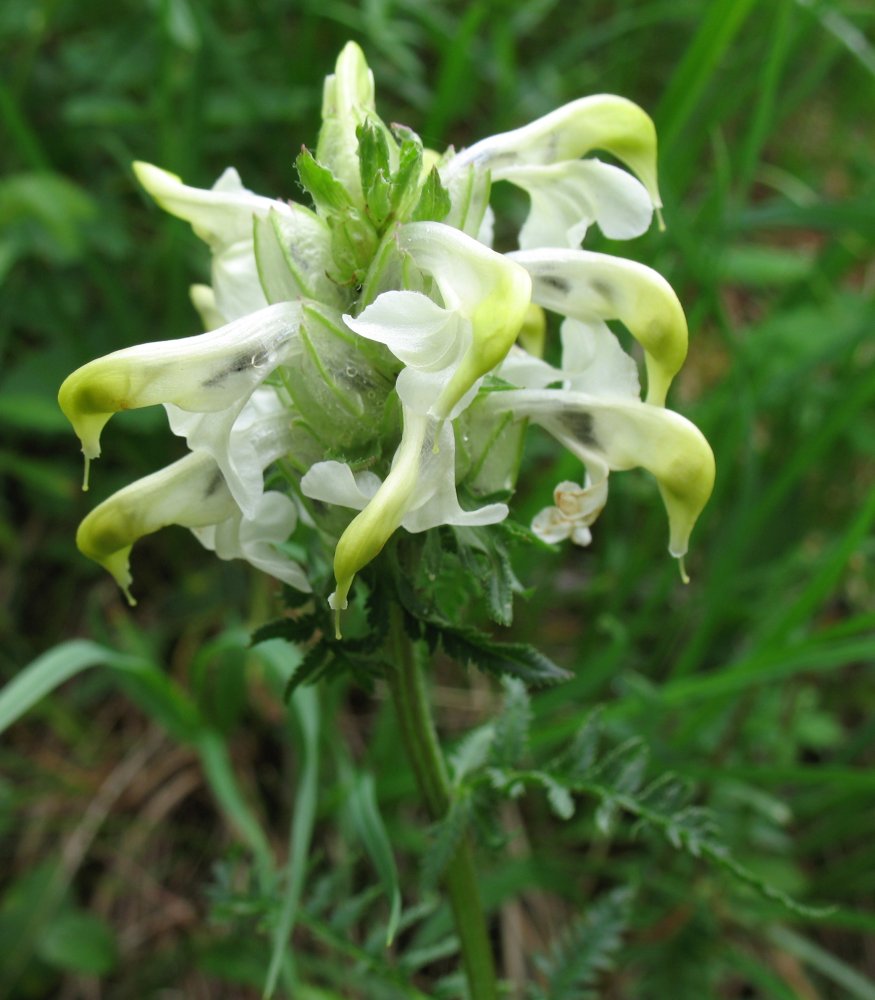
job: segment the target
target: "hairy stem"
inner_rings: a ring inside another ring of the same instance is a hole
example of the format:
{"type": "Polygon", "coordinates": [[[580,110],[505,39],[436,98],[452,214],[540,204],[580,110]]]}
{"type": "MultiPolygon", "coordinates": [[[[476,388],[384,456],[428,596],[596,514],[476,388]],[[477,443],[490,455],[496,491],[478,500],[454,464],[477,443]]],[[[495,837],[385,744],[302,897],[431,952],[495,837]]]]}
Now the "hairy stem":
{"type": "MultiPolygon", "coordinates": [[[[435,822],[445,817],[449,806],[450,788],[446,765],[439,745],[423,674],[413,644],[405,633],[401,610],[393,607],[389,647],[392,667],[386,675],[401,727],[403,739],[428,813],[435,822]]],[[[468,982],[470,1000],[496,1000],[497,990],[494,961],[477,880],[470,838],[464,837],[444,874],[444,884],[448,894],[461,947],[463,965],[468,982]]]]}

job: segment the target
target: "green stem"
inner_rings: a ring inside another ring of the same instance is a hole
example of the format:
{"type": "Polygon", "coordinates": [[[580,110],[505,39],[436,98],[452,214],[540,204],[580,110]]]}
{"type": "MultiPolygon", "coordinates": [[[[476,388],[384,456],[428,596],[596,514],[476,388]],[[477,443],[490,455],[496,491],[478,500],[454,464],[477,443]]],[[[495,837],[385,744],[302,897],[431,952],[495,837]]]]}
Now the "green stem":
{"type": "MultiPolygon", "coordinates": [[[[404,630],[401,610],[393,607],[389,646],[392,668],[387,673],[387,680],[400,722],[403,739],[427,810],[433,822],[445,818],[450,803],[450,785],[445,763],[439,744],[423,675],[414,647],[404,630]]],[[[465,836],[447,868],[444,879],[461,947],[463,965],[468,982],[470,1000],[496,1000],[497,990],[494,962],[476,875],[473,853],[469,838],[465,836]]]]}

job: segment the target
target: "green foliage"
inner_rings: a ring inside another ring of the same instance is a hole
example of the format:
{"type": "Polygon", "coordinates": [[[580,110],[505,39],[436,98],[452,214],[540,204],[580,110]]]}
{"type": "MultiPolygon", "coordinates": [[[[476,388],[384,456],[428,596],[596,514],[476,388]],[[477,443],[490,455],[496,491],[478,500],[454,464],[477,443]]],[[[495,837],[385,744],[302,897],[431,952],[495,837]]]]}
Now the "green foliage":
{"type": "Polygon", "coordinates": [[[492,723],[469,735],[451,759],[454,771],[453,799],[446,819],[439,825],[423,865],[432,883],[442,872],[477,810],[494,812],[496,795],[513,800],[520,799],[528,785],[542,789],[555,816],[568,821],[576,814],[575,800],[585,796],[595,801],[593,825],[603,838],[614,838],[622,821],[635,820],[630,833],[648,832],[661,834],[674,849],[711,864],[796,915],[811,918],[827,915],[829,908],[805,906],[736,859],[721,836],[721,823],[713,811],[694,804],[691,783],[667,771],[648,779],[649,750],[638,736],[604,748],[598,714],[590,715],[572,739],[569,747],[541,766],[532,766],[527,752],[531,719],[529,698],[521,681],[506,678],[503,708],[492,723]]]}
{"type": "Polygon", "coordinates": [[[81,911],[69,911],[61,914],[46,928],[39,941],[38,954],[46,962],[54,967],[94,976],[106,975],[115,967],[117,960],[117,946],[110,928],[95,915],[81,911]]]}
{"type": "Polygon", "coordinates": [[[405,570],[411,559],[411,544],[406,552],[391,553],[378,569],[363,576],[370,586],[365,602],[365,615],[369,629],[359,636],[349,630],[341,640],[335,636],[333,615],[325,601],[314,601],[314,609],[303,614],[279,618],[255,630],[253,644],[277,638],[299,645],[311,644],[288,680],[287,696],[298,685],[350,673],[366,685],[384,670],[386,660],[381,641],[388,628],[388,605],[398,601],[404,609],[407,631],[414,640],[423,640],[432,652],[439,646],[462,667],[472,666],[495,677],[514,677],[534,687],[558,683],[572,676],[531,644],[498,640],[474,625],[457,624],[459,616],[443,608],[448,594],[457,595],[483,579],[491,578],[486,601],[506,609],[507,619],[511,618],[513,596],[520,588],[512,569],[504,540],[512,536],[508,531],[486,541],[484,533],[472,530],[466,533],[456,532],[453,548],[444,548],[430,536],[416,550],[418,571],[412,579],[405,570]],[[501,572],[493,580],[487,566],[501,566],[501,572]],[[477,565],[477,578],[469,571],[477,565]]]}
{"type": "Polygon", "coordinates": [[[436,888],[463,839],[469,831],[473,820],[473,803],[467,789],[462,789],[453,797],[446,817],[435,826],[429,848],[422,856],[421,881],[423,888],[427,890],[436,888]]]}
{"type": "Polygon", "coordinates": [[[319,163],[308,149],[304,148],[295,160],[295,166],[301,186],[311,197],[318,212],[327,217],[345,216],[353,211],[353,204],[346,188],[340,180],[334,176],[330,169],[319,163]]]}
{"type": "Polygon", "coordinates": [[[485,672],[500,677],[515,677],[533,686],[553,684],[567,679],[570,675],[532,645],[491,640],[485,633],[473,628],[458,628],[440,619],[429,619],[425,621],[415,620],[431,650],[439,644],[447,654],[462,665],[472,665],[485,672]]]}
{"type": "Polygon", "coordinates": [[[388,141],[384,131],[369,119],[357,128],[358,147],[361,185],[370,218],[379,230],[391,211],[392,201],[390,193],[392,174],[388,141]]]}
{"type": "Polygon", "coordinates": [[[386,947],[392,944],[401,919],[401,894],[397,869],[391,844],[379,810],[373,776],[369,774],[360,774],[352,779],[352,787],[348,795],[347,806],[357,832],[378,873],[391,905],[390,914],[386,931],[386,947]]]}
{"type": "Polygon", "coordinates": [[[423,184],[419,200],[410,218],[414,221],[442,221],[449,212],[451,206],[449,194],[442,184],[436,167],[432,167],[423,184]]]}
{"type": "Polygon", "coordinates": [[[600,975],[612,968],[631,917],[634,893],[624,886],[596,900],[582,917],[566,930],[561,941],[557,943],[549,957],[537,963],[547,982],[546,990],[533,989],[530,994],[533,1000],[593,1000],[598,994],[592,990],[600,975]]]}
{"type": "Polygon", "coordinates": [[[489,759],[490,763],[498,767],[511,766],[522,760],[527,750],[531,720],[530,701],[524,685],[519,680],[507,678],[504,682],[504,698],[502,710],[491,726],[492,738],[489,759]]]}

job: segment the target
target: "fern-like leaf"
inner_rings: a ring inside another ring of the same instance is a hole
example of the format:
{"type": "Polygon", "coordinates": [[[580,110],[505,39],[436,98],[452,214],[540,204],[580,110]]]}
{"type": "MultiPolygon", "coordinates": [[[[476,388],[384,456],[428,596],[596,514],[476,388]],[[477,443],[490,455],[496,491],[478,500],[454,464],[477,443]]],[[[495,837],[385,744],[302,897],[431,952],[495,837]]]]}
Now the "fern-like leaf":
{"type": "Polygon", "coordinates": [[[592,989],[602,974],[613,968],[632,911],[633,891],[627,887],[621,887],[598,899],[590,908],[587,913],[567,930],[548,956],[537,963],[544,974],[547,984],[546,992],[534,995],[541,1000],[592,1000],[596,995],[592,989]]]}
{"type": "Polygon", "coordinates": [[[465,791],[452,800],[446,817],[434,826],[432,841],[428,849],[422,857],[421,880],[424,890],[434,888],[439,882],[471,824],[472,814],[472,802],[469,793],[465,791]]]}
{"type": "Polygon", "coordinates": [[[501,711],[494,721],[493,726],[494,733],[488,761],[498,767],[507,767],[518,765],[527,751],[531,718],[530,700],[524,684],[519,679],[506,677],[502,680],[505,696],[501,711]]]}

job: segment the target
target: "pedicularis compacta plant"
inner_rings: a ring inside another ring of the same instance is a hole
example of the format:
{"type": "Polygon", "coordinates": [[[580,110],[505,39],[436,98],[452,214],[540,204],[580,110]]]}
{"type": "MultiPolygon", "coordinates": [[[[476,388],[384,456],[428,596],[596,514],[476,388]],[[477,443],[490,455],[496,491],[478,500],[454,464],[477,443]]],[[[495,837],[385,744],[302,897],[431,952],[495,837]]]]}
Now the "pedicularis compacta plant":
{"type": "MultiPolygon", "coordinates": [[[[184,458],[112,495],[84,518],[76,543],[85,554],[105,566],[133,603],[129,559],[134,542],[158,529],[176,523],[223,559],[241,558],[312,599],[311,611],[298,610],[262,632],[310,643],[293,683],[348,669],[386,677],[427,808],[437,821],[448,811],[450,788],[420,673],[421,647],[441,642],[449,654],[518,680],[547,683],[564,672],[532,648],[496,641],[460,615],[460,590],[480,592],[487,614],[508,625],[518,586],[505,553],[509,542],[530,533],[548,542],[589,544],[590,530],[608,498],[608,473],[641,466],[655,476],[668,515],[670,553],[681,560],[714,478],[713,454],[699,430],[663,404],[673,377],[684,362],[688,336],[683,310],[668,283],[645,265],[579,248],[591,224],[615,240],[643,234],[659,206],[654,125],[640,107],[609,94],[581,98],[517,130],[441,153],[426,149],[406,126],[387,126],[375,112],[374,79],[353,43],[326,80],[319,142],[296,158],[298,178],[314,207],[250,193],[230,167],[208,191],[187,186],[178,176],[144,163],[134,165],[138,179],[161,207],[190,223],[212,252],[212,286],[193,285],[191,296],[207,332],[183,340],[148,343],[93,360],[66,379],[59,401],[81,441],[87,465],[100,454],[100,431],[116,411],[164,404],[171,430],[189,444],[184,458]],[[561,482],[529,530],[508,518],[525,435],[531,424],[547,432],[581,461],[580,482],[561,482]],[[502,254],[493,248],[492,184],[506,181],[529,194],[531,210],[519,232],[519,250],[502,254]],[[642,348],[647,390],[642,400],[639,368],[606,323],[619,319],[642,348]],[[548,311],[560,315],[561,359],[557,367],[542,358],[548,311]],[[628,170],[587,155],[597,148],[608,152],[628,170]]],[[[440,873],[452,903],[471,997],[492,998],[496,990],[490,943],[480,905],[470,846],[464,836],[440,873]]],[[[289,604],[302,610],[309,599],[287,591],[289,604]]]]}

